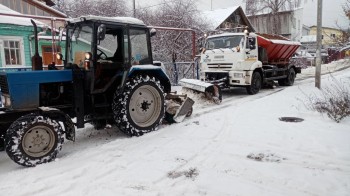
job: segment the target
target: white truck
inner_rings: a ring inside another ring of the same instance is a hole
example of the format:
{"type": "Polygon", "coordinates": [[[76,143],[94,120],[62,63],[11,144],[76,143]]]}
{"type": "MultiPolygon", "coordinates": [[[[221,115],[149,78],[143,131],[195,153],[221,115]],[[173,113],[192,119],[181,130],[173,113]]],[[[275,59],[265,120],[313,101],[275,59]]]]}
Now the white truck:
{"type": "Polygon", "coordinates": [[[281,36],[255,33],[249,33],[247,31],[239,33],[232,33],[228,32],[206,37],[204,44],[201,50],[201,55],[200,66],[201,64],[200,78],[201,82],[188,79],[179,82],[185,87],[201,91],[200,88],[205,89],[209,83],[213,84],[221,88],[240,87],[245,87],[248,94],[257,94],[263,85],[273,84],[273,81],[278,81],[279,85],[288,86],[293,85],[297,73],[301,72],[300,68],[290,63],[290,58],[300,46],[300,43],[291,41],[281,36]]]}

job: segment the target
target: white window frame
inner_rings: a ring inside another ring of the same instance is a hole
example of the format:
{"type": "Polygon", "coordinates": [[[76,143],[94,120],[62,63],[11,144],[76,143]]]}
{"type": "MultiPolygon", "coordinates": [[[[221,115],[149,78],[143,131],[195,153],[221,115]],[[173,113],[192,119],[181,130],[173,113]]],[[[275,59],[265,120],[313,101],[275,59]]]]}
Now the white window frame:
{"type": "Polygon", "coordinates": [[[23,37],[15,36],[0,36],[0,52],[2,63],[2,67],[13,68],[24,67],[26,62],[25,63],[25,58],[23,37]],[[20,49],[21,61],[21,65],[7,65],[5,59],[4,44],[4,40],[9,41],[19,41],[20,49]]]}

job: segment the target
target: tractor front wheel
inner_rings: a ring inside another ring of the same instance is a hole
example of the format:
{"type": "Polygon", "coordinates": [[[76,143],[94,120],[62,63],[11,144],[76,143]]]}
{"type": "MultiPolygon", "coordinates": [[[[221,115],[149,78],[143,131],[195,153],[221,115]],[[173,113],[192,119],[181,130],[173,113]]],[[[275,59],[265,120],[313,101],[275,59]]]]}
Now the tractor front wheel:
{"type": "Polygon", "coordinates": [[[25,166],[34,166],[54,160],[56,156],[61,149],[64,141],[64,132],[61,126],[57,121],[45,116],[34,114],[29,114],[19,118],[14,122],[12,124],[7,131],[6,138],[5,136],[6,151],[9,156],[12,160],[18,164],[25,166]]]}
{"type": "Polygon", "coordinates": [[[165,99],[163,89],[159,81],[154,78],[150,78],[149,76],[136,76],[136,77],[127,82],[122,93],[116,92],[114,99],[113,106],[114,117],[118,127],[121,131],[130,136],[140,136],[146,133],[151,131],[156,130],[159,125],[164,117],[165,113],[165,99]]]}

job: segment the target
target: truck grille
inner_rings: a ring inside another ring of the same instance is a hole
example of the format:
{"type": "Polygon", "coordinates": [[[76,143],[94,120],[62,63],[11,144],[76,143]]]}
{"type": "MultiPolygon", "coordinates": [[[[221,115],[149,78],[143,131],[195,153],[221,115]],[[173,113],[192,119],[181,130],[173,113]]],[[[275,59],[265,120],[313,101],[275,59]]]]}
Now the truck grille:
{"type": "Polygon", "coordinates": [[[232,63],[208,63],[207,66],[208,64],[208,68],[218,68],[227,69],[231,69],[233,65],[232,63]]]}
{"type": "Polygon", "coordinates": [[[9,90],[8,86],[7,79],[6,75],[0,75],[0,89],[2,93],[9,94],[9,90]]]}

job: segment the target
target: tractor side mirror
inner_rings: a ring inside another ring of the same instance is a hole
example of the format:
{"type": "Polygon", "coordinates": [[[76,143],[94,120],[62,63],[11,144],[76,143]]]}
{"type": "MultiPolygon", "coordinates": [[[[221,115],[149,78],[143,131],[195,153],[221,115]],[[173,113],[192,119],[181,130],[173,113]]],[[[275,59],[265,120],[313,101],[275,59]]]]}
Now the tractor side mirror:
{"type": "Polygon", "coordinates": [[[150,28],[150,37],[152,37],[156,35],[156,29],[152,28],[151,30],[150,28]]]}
{"type": "Polygon", "coordinates": [[[100,24],[102,25],[99,25],[97,35],[98,36],[98,40],[100,41],[105,39],[106,30],[106,26],[104,24],[100,24]]]}

